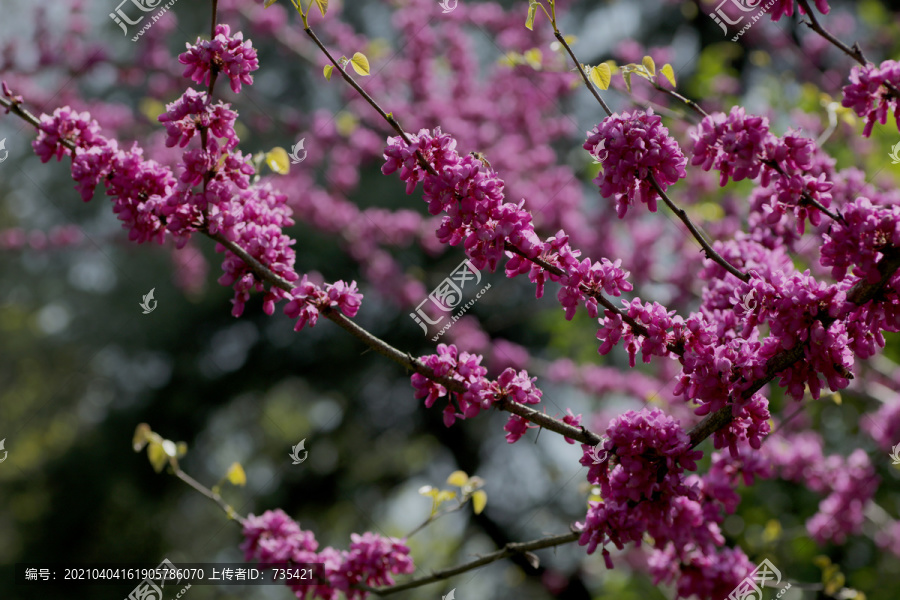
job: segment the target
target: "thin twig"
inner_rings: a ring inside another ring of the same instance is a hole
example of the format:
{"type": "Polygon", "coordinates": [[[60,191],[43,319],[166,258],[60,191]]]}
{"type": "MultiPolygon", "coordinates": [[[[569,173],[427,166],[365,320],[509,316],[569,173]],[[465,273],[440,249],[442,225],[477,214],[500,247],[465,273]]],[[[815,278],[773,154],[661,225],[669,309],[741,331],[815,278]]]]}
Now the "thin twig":
{"type": "Polygon", "coordinates": [[[590,92],[594,95],[595,98],[600,104],[608,116],[612,116],[612,112],[593,85],[590,81],[581,64],[561,33],[554,25],[555,32],[555,36],[571,57],[590,92]]]}
{"type": "Polygon", "coordinates": [[[819,21],[807,0],[799,0],[799,4],[805,11],[809,21],[803,21],[806,25],[818,33],[828,41],[861,65],[867,65],[868,61],[857,43],[851,48],[837,38],[821,25],[819,21]]]}
{"type": "Polygon", "coordinates": [[[173,471],[176,476],[201,494],[215,502],[226,514],[230,518],[235,520],[243,526],[245,523],[246,519],[234,510],[230,505],[225,502],[219,494],[204,486],[198,482],[186,473],[176,464],[172,464],[173,471]]]}
{"type": "Polygon", "coordinates": [[[472,561],[450,568],[431,572],[431,575],[414,579],[397,585],[377,588],[359,585],[360,589],[382,596],[388,595],[440,581],[516,554],[558,546],[576,541],[581,536],[580,532],[574,532],[547,537],[527,542],[513,543],[508,543],[501,549],[472,561]]]}
{"type": "Polygon", "coordinates": [[[693,236],[700,244],[708,258],[712,260],[721,266],[727,271],[739,279],[745,282],[749,281],[750,276],[736,268],[715,251],[692,222],[685,211],[675,205],[662,188],[657,181],[652,171],[648,176],[648,180],[662,198],[664,202],[686,226],[693,236]]]}
{"type": "Polygon", "coordinates": [[[710,116],[698,103],[691,99],[684,96],[673,90],[666,88],[655,81],[651,79],[650,82],[654,87],[655,89],[672,97],[687,105],[703,118],[710,116]]]}

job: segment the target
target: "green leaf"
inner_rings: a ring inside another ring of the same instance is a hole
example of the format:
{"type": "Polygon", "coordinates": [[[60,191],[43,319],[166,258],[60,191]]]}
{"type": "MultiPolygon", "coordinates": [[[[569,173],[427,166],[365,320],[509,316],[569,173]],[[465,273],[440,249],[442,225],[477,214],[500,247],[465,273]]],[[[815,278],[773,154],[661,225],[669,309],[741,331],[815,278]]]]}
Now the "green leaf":
{"type": "Polygon", "coordinates": [[[661,74],[666,77],[667,80],[671,83],[673,87],[676,87],[676,82],[673,68],[670,64],[666,63],[661,69],[661,74]]]}
{"type": "Polygon", "coordinates": [[[323,73],[325,78],[326,78],[329,82],[332,75],[333,69],[333,65],[329,64],[324,66],[323,73]]]}
{"type": "Polygon", "coordinates": [[[602,63],[602,64],[592,67],[589,74],[591,82],[601,90],[608,90],[611,80],[611,71],[609,65],[602,63]]]}
{"type": "Polygon", "coordinates": [[[655,63],[651,56],[645,56],[642,60],[642,64],[647,70],[651,76],[656,74],[656,70],[655,63]]]}
{"type": "Polygon", "coordinates": [[[350,61],[353,68],[359,75],[368,76],[370,72],[369,62],[366,56],[360,52],[356,52],[353,56],[350,61]]]}
{"type": "Polygon", "coordinates": [[[266,0],[265,5],[264,3],[264,8],[267,8],[276,2],[278,0],[266,0]]]}
{"type": "Polygon", "coordinates": [[[323,17],[324,15],[325,17],[328,7],[328,0],[315,0],[316,4],[320,10],[323,17]]]}
{"type": "Polygon", "coordinates": [[[487,494],[482,489],[473,493],[472,498],[473,508],[476,515],[480,514],[484,509],[486,505],[487,501],[487,494]]]}
{"type": "Polygon", "coordinates": [[[528,13],[526,21],[526,28],[533,31],[533,27],[536,15],[537,3],[533,1],[529,6],[528,13]]]}
{"type": "Polygon", "coordinates": [[[162,444],[154,440],[149,442],[147,449],[148,458],[152,466],[157,473],[160,473],[167,462],[168,458],[162,444]]]}
{"type": "Polygon", "coordinates": [[[448,484],[458,487],[463,487],[469,480],[468,474],[461,470],[454,471],[448,478],[447,481],[448,484]]]}
{"type": "Polygon", "coordinates": [[[627,90],[630,95],[631,92],[631,79],[632,71],[628,70],[623,70],[623,77],[627,90]]]}
{"type": "Polygon", "coordinates": [[[246,486],[246,475],[240,463],[234,462],[229,468],[226,476],[229,482],[236,486],[246,486]]]}
{"type": "Polygon", "coordinates": [[[136,428],[133,438],[133,448],[135,452],[140,452],[147,444],[149,440],[149,435],[151,432],[149,425],[145,423],[141,423],[136,428]]]}
{"type": "Polygon", "coordinates": [[[266,154],[265,160],[270,169],[277,174],[284,175],[288,174],[290,167],[289,156],[285,149],[281,147],[275,147],[266,154]]]}

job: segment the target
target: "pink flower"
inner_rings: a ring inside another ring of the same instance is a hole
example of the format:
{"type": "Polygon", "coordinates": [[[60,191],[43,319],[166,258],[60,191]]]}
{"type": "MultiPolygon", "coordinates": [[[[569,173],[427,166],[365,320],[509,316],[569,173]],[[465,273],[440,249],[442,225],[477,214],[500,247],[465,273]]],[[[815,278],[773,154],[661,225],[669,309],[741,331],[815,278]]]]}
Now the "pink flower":
{"type": "Polygon", "coordinates": [[[600,187],[601,195],[605,198],[616,197],[618,217],[622,218],[639,192],[641,201],[647,204],[650,211],[655,213],[658,194],[647,179],[653,174],[663,191],[685,175],[686,159],[677,143],[662,124],[661,118],[650,110],[642,112],[615,114],[605,119],[590,132],[583,147],[602,165],[602,173],[594,180],[600,187]]]}
{"type": "Polygon", "coordinates": [[[229,77],[231,88],[235,93],[239,93],[243,84],[251,85],[254,81],[250,73],[258,69],[259,65],[256,51],[249,40],[243,41],[243,35],[240,31],[232,37],[229,25],[219,23],[215,28],[215,36],[210,41],[198,39],[195,45],[186,44],[188,50],[179,56],[179,62],[186,65],[183,75],[198,83],[209,85],[212,73],[223,73],[229,77]]]}
{"type": "Polygon", "coordinates": [[[691,163],[707,171],[715,169],[721,172],[720,185],[724,186],[730,177],[737,181],[745,179],[755,179],[759,174],[761,164],[760,157],[764,152],[766,140],[770,137],[767,118],[753,115],[748,116],[742,107],[733,107],[728,115],[718,112],[705,117],[690,135],[694,142],[691,163]]]}
{"type": "Polygon", "coordinates": [[[70,150],[62,143],[66,141],[71,142],[78,148],[87,149],[97,146],[106,144],[107,140],[99,134],[99,124],[86,112],[78,113],[67,106],[55,109],[52,116],[44,114],[40,118],[37,138],[32,142],[32,146],[43,163],[47,162],[54,156],[61,162],[63,155],[70,155],[70,150]]]}
{"type": "Polygon", "coordinates": [[[852,70],[850,76],[851,83],[843,88],[844,97],[842,101],[842,106],[852,108],[858,116],[866,120],[863,135],[867,137],[871,134],[875,121],[885,125],[889,112],[893,111],[898,128],[900,128],[900,103],[897,96],[897,90],[900,86],[900,62],[887,60],[877,67],[871,64],[863,66],[855,66],[852,70]],[[893,91],[888,89],[888,85],[893,86],[893,91]]]}

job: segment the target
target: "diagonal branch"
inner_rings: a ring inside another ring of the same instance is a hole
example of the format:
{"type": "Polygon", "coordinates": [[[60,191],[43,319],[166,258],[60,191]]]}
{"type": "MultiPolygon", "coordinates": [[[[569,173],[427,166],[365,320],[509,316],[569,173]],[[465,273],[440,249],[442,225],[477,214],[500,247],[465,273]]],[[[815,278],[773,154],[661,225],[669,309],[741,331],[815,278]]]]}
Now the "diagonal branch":
{"type": "Polygon", "coordinates": [[[512,555],[566,544],[578,540],[580,532],[573,531],[566,534],[561,534],[527,542],[513,543],[508,543],[501,549],[472,561],[446,569],[436,571],[432,571],[431,575],[417,578],[401,584],[378,588],[360,585],[359,588],[378,595],[384,596],[434,583],[497,561],[512,555]]]}

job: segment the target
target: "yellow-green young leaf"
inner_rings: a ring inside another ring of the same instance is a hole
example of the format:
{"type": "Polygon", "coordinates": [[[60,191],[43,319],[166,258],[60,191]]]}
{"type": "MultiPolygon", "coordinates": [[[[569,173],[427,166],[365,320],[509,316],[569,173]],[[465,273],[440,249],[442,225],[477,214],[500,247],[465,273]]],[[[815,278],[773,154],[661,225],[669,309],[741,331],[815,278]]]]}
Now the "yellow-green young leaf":
{"type": "Polygon", "coordinates": [[[461,470],[454,471],[448,478],[447,481],[448,484],[458,487],[463,487],[469,480],[468,474],[461,470]]]}
{"type": "Polygon", "coordinates": [[[265,5],[264,3],[264,8],[267,8],[276,2],[278,0],[266,0],[265,5]]]}
{"type": "Polygon", "coordinates": [[[187,444],[184,442],[178,442],[176,445],[176,458],[180,458],[186,455],[188,448],[187,444]]]}
{"type": "Polygon", "coordinates": [[[434,497],[438,505],[446,501],[456,498],[456,492],[447,490],[442,490],[434,497]]]}
{"type": "Polygon", "coordinates": [[[320,10],[323,17],[324,15],[325,17],[328,7],[328,0],[315,0],[316,4],[320,10]]]}
{"type": "Polygon", "coordinates": [[[769,543],[779,539],[782,533],[782,527],[779,521],[775,519],[770,519],[765,526],[762,537],[765,542],[769,543]]]}
{"type": "Polygon", "coordinates": [[[145,423],[141,423],[136,428],[133,438],[133,448],[135,452],[140,452],[145,447],[148,442],[149,436],[151,432],[149,425],[145,423]]]}
{"type": "Polygon", "coordinates": [[[285,149],[279,147],[275,147],[265,155],[266,163],[273,172],[283,175],[285,175],[289,172],[290,166],[289,156],[285,149]]]}
{"type": "Polygon", "coordinates": [[[525,27],[530,30],[533,30],[533,27],[536,15],[536,11],[537,7],[536,3],[532,2],[529,6],[525,27]]]}
{"type": "Polygon", "coordinates": [[[227,477],[228,481],[234,485],[239,486],[244,486],[246,483],[246,475],[240,463],[235,462],[228,468],[227,477]]]}
{"type": "Polygon", "coordinates": [[[360,52],[356,52],[350,60],[354,70],[360,75],[364,76],[368,76],[370,72],[369,62],[366,56],[360,52]]]}
{"type": "Polygon", "coordinates": [[[661,69],[661,73],[672,85],[674,87],[676,86],[676,82],[673,68],[670,64],[666,63],[661,69]]]}
{"type": "Polygon", "coordinates": [[[840,405],[842,404],[842,398],[840,393],[839,392],[835,392],[832,396],[832,398],[835,403],[835,404],[840,405]]]}
{"type": "Polygon", "coordinates": [[[592,67],[589,74],[590,75],[590,79],[600,90],[608,90],[611,80],[611,71],[609,65],[602,63],[602,64],[592,67]]]}
{"type": "Polygon", "coordinates": [[[627,90],[630,95],[631,92],[631,77],[632,73],[629,69],[628,71],[623,70],[623,77],[626,87],[627,90]]]}
{"type": "Polygon", "coordinates": [[[542,52],[536,48],[532,48],[525,52],[524,58],[528,65],[537,70],[542,66],[542,52]]]}
{"type": "Polygon", "coordinates": [[[346,111],[342,111],[335,117],[335,126],[339,134],[345,137],[350,137],[355,132],[359,125],[358,120],[352,113],[346,111]]]}
{"type": "Polygon", "coordinates": [[[649,56],[645,56],[642,60],[642,65],[646,68],[650,75],[655,75],[656,70],[654,60],[649,56]]]}
{"type": "Polygon", "coordinates": [[[150,441],[147,448],[148,459],[157,473],[161,472],[168,460],[168,458],[165,451],[161,443],[154,441],[150,441]]]}
{"type": "Polygon", "coordinates": [[[473,508],[476,515],[480,514],[484,509],[486,505],[487,501],[487,494],[482,489],[473,493],[472,498],[473,508]]]}
{"type": "Polygon", "coordinates": [[[159,116],[166,112],[166,108],[164,104],[158,100],[151,98],[143,98],[139,104],[139,111],[152,122],[156,122],[159,116]]]}
{"type": "Polygon", "coordinates": [[[330,81],[330,79],[332,75],[333,69],[333,65],[329,64],[324,67],[323,72],[325,78],[330,81]]]}

